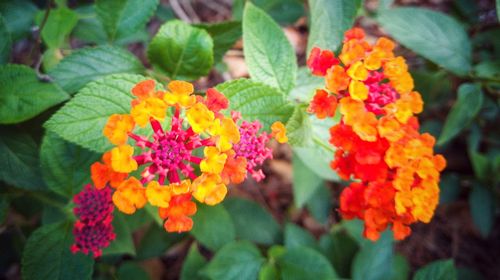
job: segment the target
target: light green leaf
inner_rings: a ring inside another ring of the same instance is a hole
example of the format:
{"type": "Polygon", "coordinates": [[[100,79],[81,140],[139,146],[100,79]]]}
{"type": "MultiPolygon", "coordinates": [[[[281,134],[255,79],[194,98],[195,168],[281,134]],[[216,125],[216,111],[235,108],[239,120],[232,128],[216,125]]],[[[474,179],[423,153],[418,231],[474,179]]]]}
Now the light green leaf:
{"type": "Polygon", "coordinates": [[[43,177],[49,189],[57,193],[66,197],[71,197],[80,191],[85,184],[90,182],[90,165],[99,159],[100,155],[83,148],[77,145],[68,142],[51,132],[47,132],[42,141],[40,156],[41,166],[43,173],[43,177]]]}
{"type": "Polygon", "coordinates": [[[357,254],[351,268],[353,280],[381,280],[390,278],[393,261],[394,258],[392,233],[389,231],[385,231],[381,236],[379,240],[375,242],[367,242],[357,254]]]}
{"type": "Polygon", "coordinates": [[[213,64],[214,55],[213,54],[213,41],[209,34],[203,29],[194,27],[177,19],[164,24],[152,40],[148,48],[148,58],[151,64],[168,75],[171,79],[179,79],[194,80],[200,77],[208,74],[213,64]]]}
{"type": "Polygon", "coordinates": [[[328,223],[329,217],[332,212],[332,193],[330,189],[326,185],[323,181],[306,203],[306,207],[314,219],[320,223],[325,225],[328,223]]]}
{"type": "Polygon", "coordinates": [[[312,235],[306,230],[292,223],[288,223],[285,227],[284,234],[284,244],[287,249],[291,249],[301,247],[303,246],[313,248],[317,247],[316,241],[312,235]]]}
{"type": "Polygon", "coordinates": [[[23,279],[51,279],[55,280],[72,279],[91,279],[94,261],[91,257],[80,253],[74,254],[70,251],[70,247],[73,242],[72,225],[70,222],[52,224],[39,228],[31,234],[25,245],[22,260],[21,271],[23,279]]]}
{"type": "Polygon", "coordinates": [[[39,167],[38,148],[36,143],[28,134],[22,133],[3,127],[0,130],[0,158],[2,159],[0,162],[0,180],[5,182],[10,185],[21,188],[31,190],[35,190],[44,189],[45,187],[39,167]]]}
{"type": "Polygon", "coordinates": [[[121,48],[109,46],[101,46],[99,47],[81,49],[66,57],[53,69],[49,73],[60,86],[68,92],[73,93],[79,90],[88,83],[103,77],[107,75],[123,73],[141,73],[145,70],[142,64],[133,54],[121,48]]]}
{"type": "Polygon", "coordinates": [[[10,65],[0,66],[0,124],[9,124],[18,123],[30,119],[51,107],[66,100],[69,96],[61,89],[53,83],[43,82],[38,79],[34,70],[24,65],[20,65],[8,64],[10,65]]]}
{"type": "Polygon", "coordinates": [[[267,131],[274,122],[279,121],[286,123],[292,114],[293,108],[285,99],[282,93],[275,89],[264,84],[247,79],[239,79],[226,82],[217,86],[216,89],[225,95],[229,99],[231,110],[242,112],[241,113],[244,119],[250,121],[259,120],[267,131]]]}
{"type": "Polygon", "coordinates": [[[389,280],[405,280],[409,279],[410,271],[410,265],[407,260],[404,256],[400,254],[396,254],[393,260],[393,263],[391,273],[391,279],[389,280]]]}
{"type": "Polygon", "coordinates": [[[216,253],[214,257],[202,271],[203,274],[207,275],[210,279],[217,280],[256,280],[261,267],[265,260],[259,251],[258,248],[249,242],[245,241],[239,241],[226,244],[221,250],[216,253]]]}
{"type": "Polygon", "coordinates": [[[352,27],[357,14],[362,2],[361,0],[339,0],[335,1],[325,0],[308,0],[311,14],[310,32],[308,40],[308,49],[307,53],[308,55],[314,46],[325,49],[336,51],[340,46],[344,37],[344,32],[352,27]]]}
{"type": "Polygon", "coordinates": [[[0,65],[3,64],[7,63],[10,59],[11,47],[12,49],[12,43],[11,36],[8,30],[6,25],[5,20],[1,13],[0,14],[0,38],[3,38],[0,42],[0,65]]]}
{"type": "Polygon", "coordinates": [[[222,204],[214,206],[210,206],[203,204],[198,204],[198,209],[196,213],[193,217],[193,228],[190,233],[202,244],[211,250],[216,251],[229,242],[233,241],[235,238],[235,227],[230,216],[222,204]]]}
{"type": "Polygon", "coordinates": [[[96,0],[96,12],[106,31],[111,42],[119,38],[127,37],[129,34],[134,33],[145,25],[154,14],[159,3],[159,0],[96,0]]]}
{"type": "Polygon", "coordinates": [[[24,0],[18,0],[14,1],[0,1],[0,12],[3,16],[8,32],[11,34],[13,43],[14,42],[25,37],[30,34],[33,23],[33,20],[38,9],[35,4],[30,1],[24,0]]]}
{"type": "Polygon", "coordinates": [[[458,75],[465,75],[471,70],[471,44],[463,27],[454,19],[442,13],[421,8],[413,8],[406,7],[383,10],[376,19],[389,34],[406,47],[448,70],[458,75]]]}
{"type": "Polygon", "coordinates": [[[312,99],[316,89],[324,88],[325,82],[323,77],[316,76],[312,75],[310,70],[306,67],[302,67],[298,69],[297,74],[296,81],[296,85],[292,90],[288,96],[288,100],[303,103],[309,103],[311,99],[312,99]]]}
{"type": "Polygon", "coordinates": [[[337,230],[331,233],[327,233],[322,236],[319,241],[319,245],[321,252],[325,255],[332,265],[339,276],[345,278],[349,278],[350,274],[350,270],[351,264],[359,248],[357,242],[345,232],[337,230]]]}
{"type": "Polygon", "coordinates": [[[235,226],[236,232],[236,237],[240,239],[246,239],[259,244],[271,245],[278,242],[280,238],[280,226],[269,212],[268,212],[260,205],[252,201],[239,198],[227,198],[223,204],[228,211],[235,226]]]}
{"type": "Polygon", "coordinates": [[[482,185],[474,181],[472,190],[469,197],[469,205],[472,218],[475,225],[479,230],[483,237],[487,237],[490,233],[493,227],[495,219],[495,195],[489,189],[482,185]]]}
{"type": "Polygon", "coordinates": [[[412,280],[453,280],[457,279],[457,274],[456,269],[453,263],[453,260],[449,259],[447,260],[443,260],[435,261],[425,266],[417,271],[414,276],[412,280]]]}
{"type": "Polygon", "coordinates": [[[441,145],[449,141],[459,134],[462,130],[468,126],[480,110],[483,102],[483,94],[479,86],[474,84],[462,84],[458,90],[458,97],[456,102],[449,113],[446,120],[441,134],[439,137],[437,144],[441,145]]]}
{"type": "Polygon", "coordinates": [[[207,261],[203,255],[199,252],[197,244],[193,243],[191,246],[182,266],[180,280],[188,280],[195,279],[202,280],[206,278],[201,275],[200,270],[206,265],[207,261]]]}
{"type": "Polygon", "coordinates": [[[132,237],[132,233],[125,219],[128,219],[127,215],[115,210],[114,214],[114,218],[112,224],[117,237],[112,241],[108,247],[103,249],[102,256],[114,255],[120,255],[125,254],[129,255],[134,256],[136,255],[136,251],[132,237]]]}
{"type": "Polygon", "coordinates": [[[305,279],[326,280],[339,279],[329,262],[324,256],[312,249],[305,247],[298,247],[286,251],[285,254],[278,259],[278,265],[281,270],[282,279],[293,280],[305,279]]]}
{"type": "Polygon", "coordinates": [[[273,280],[280,279],[279,276],[279,272],[275,266],[275,265],[270,263],[266,263],[261,269],[259,273],[258,280],[273,280]]]}
{"type": "Polygon", "coordinates": [[[294,200],[296,207],[301,208],[313,195],[323,184],[323,179],[314,172],[301,160],[297,154],[293,154],[293,190],[294,200]]]}
{"type": "MultiPolygon", "coordinates": [[[[66,39],[76,25],[78,21],[78,17],[77,13],[67,8],[59,8],[57,9],[53,9],[51,10],[43,28],[41,35],[44,42],[49,48],[58,48],[63,46],[66,39]]],[[[40,14],[39,25],[41,24],[44,14],[40,14]]]]}
{"type": "Polygon", "coordinates": [[[115,74],[88,84],[69,102],[51,117],[44,125],[49,130],[54,132],[66,140],[77,144],[94,151],[103,152],[109,150],[112,146],[105,136],[103,136],[103,129],[110,115],[115,114],[122,114],[130,112],[130,103],[132,99],[131,90],[137,82],[147,79],[141,75],[122,74],[115,74]]]}
{"type": "Polygon", "coordinates": [[[312,144],[312,140],[311,133],[312,127],[310,119],[303,106],[296,106],[292,115],[286,124],[286,128],[288,140],[288,143],[294,147],[300,147],[309,146],[312,144]]]}
{"type": "Polygon", "coordinates": [[[265,12],[249,2],[246,3],[243,18],[243,38],[245,59],[251,77],[256,80],[276,88],[287,94],[294,87],[297,69],[297,64],[294,50],[281,29],[265,12]]]}
{"type": "Polygon", "coordinates": [[[228,21],[224,22],[221,22],[209,24],[203,23],[194,26],[205,30],[209,33],[213,40],[214,46],[214,62],[216,63],[220,61],[223,57],[226,52],[234,45],[237,40],[241,38],[242,33],[242,29],[241,22],[237,21],[228,21]]]}

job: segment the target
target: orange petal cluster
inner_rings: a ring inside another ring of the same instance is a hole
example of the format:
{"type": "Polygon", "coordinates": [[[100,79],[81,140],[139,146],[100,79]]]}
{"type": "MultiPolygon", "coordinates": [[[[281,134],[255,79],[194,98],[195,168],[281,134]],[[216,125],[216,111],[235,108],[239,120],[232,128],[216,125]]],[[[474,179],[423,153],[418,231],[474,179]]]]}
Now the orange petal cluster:
{"type": "Polygon", "coordinates": [[[423,102],[419,93],[413,90],[413,81],[404,58],[394,56],[395,43],[386,38],[380,38],[372,45],[365,41],[364,31],[356,27],[345,33],[344,45],[339,56],[341,64],[333,64],[325,71],[323,66],[329,64],[333,59],[317,55],[326,52],[315,48],[311,54],[309,66],[313,74],[325,77],[325,89],[317,91],[308,109],[320,118],[333,117],[337,103],[341,114],[341,121],[330,129],[331,138],[330,143],[336,148],[335,157],[330,166],[344,179],[353,181],[343,191],[340,198],[340,212],[345,219],[361,218],[365,223],[364,236],[371,240],[377,240],[381,232],[389,227],[393,230],[395,239],[402,240],[411,233],[410,224],[418,222],[429,223],[439,200],[439,186],[440,172],[446,167],[446,161],[443,156],[434,154],[435,137],[427,133],[419,134],[419,123],[415,115],[423,110],[423,102]]]}

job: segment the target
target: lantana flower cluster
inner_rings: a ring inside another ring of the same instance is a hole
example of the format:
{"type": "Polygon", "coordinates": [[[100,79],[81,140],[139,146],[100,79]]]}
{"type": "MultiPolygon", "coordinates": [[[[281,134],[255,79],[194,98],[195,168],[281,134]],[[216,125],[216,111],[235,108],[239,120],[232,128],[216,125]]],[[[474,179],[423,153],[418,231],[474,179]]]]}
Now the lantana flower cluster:
{"type": "Polygon", "coordinates": [[[354,28],[346,32],[341,52],[337,58],[331,50],[313,49],[307,63],[313,74],[325,77],[325,89],[317,90],[308,110],[321,119],[334,116],[338,106],[342,117],[339,123],[330,128],[331,137],[330,142],[336,149],[334,160],[331,163],[331,168],[337,171],[342,179],[352,181],[343,191],[340,198],[340,212],[345,219],[359,218],[365,221],[364,236],[371,240],[377,240],[382,232],[389,226],[393,230],[395,239],[402,240],[411,233],[410,224],[420,222],[429,223],[439,200],[439,184],[440,172],[447,166],[443,156],[434,154],[433,149],[435,138],[427,133],[419,134],[419,123],[415,115],[423,110],[423,102],[419,93],[413,90],[414,84],[404,57],[394,55],[395,43],[387,38],[381,37],[373,44],[369,44],[365,39],[364,31],[359,28],[354,28]]]}
{"type": "MultiPolygon", "coordinates": [[[[181,81],[169,82],[167,91],[159,90],[154,80],[147,80],[139,83],[132,88],[133,99],[131,103],[131,111],[127,114],[115,114],[110,116],[102,132],[114,146],[111,150],[103,154],[101,161],[96,162],[90,167],[93,186],[88,186],[74,199],[79,206],[75,210],[76,216],[92,211],[92,215],[112,217],[113,204],[119,211],[130,215],[149,204],[158,209],[158,214],[164,221],[164,227],[167,232],[182,232],[191,230],[193,226],[192,216],[196,213],[197,207],[193,199],[208,205],[216,205],[224,199],[227,193],[227,184],[240,184],[249,173],[257,180],[261,180],[265,177],[259,166],[267,159],[273,158],[267,143],[273,135],[281,144],[287,141],[285,126],[279,122],[272,124],[272,133],[261,132],[262,125],[257,121],[251,123],[243,120],[238,112],[232,112],[231,116],[226,116],[221,112],[229,108],[229,102],[225,96],[213,88],[207,90],[205,97],[195,95],[193,84],[181,81]],[[97,209],[104,209],[109,215],[99,214],[97,209]],[[93,200],[83,199],[91,196],[100,198],[93,200]]],[[[113,218],[106,218],[101,224],[108,226],[99,228],[103,232],[94,231],[85,237],[75,239],[74,251],[93,252],[95,257],[100,254],[100,249],[107,246],[114,236],[110,222],[113,218]],[[111,230],[106,241],[94,242],[92,238],[107,234],[111,230]]],[[[86,220],[83,215],[75,225],[75,235],[82,235],[81,221],[86,220]]]]}

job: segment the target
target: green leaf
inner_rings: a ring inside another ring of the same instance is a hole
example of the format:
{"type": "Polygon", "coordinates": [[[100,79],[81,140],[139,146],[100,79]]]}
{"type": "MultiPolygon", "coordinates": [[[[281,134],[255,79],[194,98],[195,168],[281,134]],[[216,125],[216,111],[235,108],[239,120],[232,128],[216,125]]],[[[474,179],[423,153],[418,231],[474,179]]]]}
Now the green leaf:
{"type": "Polygon", "coordinates": [[[460,177],[455,173],[444,173],[440,181],[439,188],[440,186],[440,199],[439,204],[443,204],[453,202],[458,199],[459,196],[461,191],[460,181],[460,177]]]}
{"type": "Polygon", "coordinates": [[[183,280],[199,279],[200,280],[207,279],[199,273],[202,268],[206,265],[207,261],[203,255],[199,252],[197,244],[193,243],[191,246],[182,266],[180,279],[183,280]]]}
{"type": "Polygon", "coordinates": [[[52,83],[43,82],[38,79],[34,70],[24,65],[20,65],[8,64],[10,65],[0,66],[0,124],[9,124],[18,123],[30,119],[51,107],[68,99],[68,95],[56,85],[52,83]]]}
{"type": "MultiPolygon", "coordinates": [[[[63,47],[66,39],[76,25],[78,21],[78,14],[75,12],[67,8],[60,8],[56,9],[52,9],[43,27],[41,35],[44,42],[49,48],[56,48],[63,47]]],[[[44,15],[40,13],[40,25],[44,15]]]]}
{"type": "Polygon", "coordinates": [[[202,273],[207,275],[210,279],[223,280],[256,280],[261,267],[265,260],[257,248],[249,242],[245,241],[240,241],[226,244],[221,250],[216,253],[214,257],[202,271],[202,273]]]}
{"type": "Polygon", "coordinates": [[[441,134],[439,137],[437,144],[441,145],[449,141],[458,135],[464,128],[468,126],[480,110],[483,102],[483,93],[478,85],[472,84],[462,84],[458,90],[458,97],[456,102],[449,113],[446,120],[441,134]]]}
{"type": "Polygon", "coordinates": [[[339,0],[335,1],[325,0],[308,0],[311,16],[310,31],[308,41],[308,55],[314,46],[325,49],[336,51],[340,46],[344,37],[344,32],[352,27],[357,14],[362,2],[361,0],[339,0]]]}
{"type": "Polygon", "coordinates": [[[309,103],[315,93],[316,89],[324,88],[325,82],[323,77],[316,76],[312,75],[310,70],[306,67],[300,67],[297,72],[296,83],[295,81],[296,86],[292,90],[288,96],[289,100],[301,103],[309,103]]]}
{"type": "Polygon", "coordinates": [[[89,82],[94,81],[107,75],[123,73],[141,73],[145,70],[142,64],[133,54],[121,48],[110,46],[101,46],[99,47],[81,49],[66,57],[53,69],[49,73],[60,86],[68,92],[73,93],[79,90],[89,82]]]}
{"type": "Polygon", "coordinates": [[[319,246],[321,251],[327,258],[333,266],[335,270],[339,276],[345,278],[349,278],[350,274],[350,270],[351,264],[359,248],[357,242],[351,237],[343,231],[334,231],[334,232],[325,234],[320,238],[319,242],[319,246]]]}
{"type": "Polygon", "coordinates": [[[288,144],[289,144],[295,147],[308,146],[312,144],[311,132],[312,128],[311,122],[309,116],[305,111],[305,108],[302,106],[296,106],[292,115],[286,124],[286,128],[288,139],[288,144]]]}
{"type": "Polygon", "coordinates": [[[55,192],[66,197],[71,197],[80,191],[84,185],[90,182],[90,165],[94,162],[99,160],[100,155],[83,148],[77,145],[68,142],[51,132],[47,132],[42,141],[40,156],[42,172],[44,180],[49,188],[55,192]]]}
{"type": "Polygon", "coordinates": [[[31,1],[23,0],[17,0],[15,1],[0,1],[0,12],[3,16],[8,32],[11,34],[13,43],[14,42],[25,37],[30,34],[33,23],[33,20],[38,9],[31,1]]]}
{"type": "Polygon", "coordinates": [[[329,262],[324,256],[312,249],[305,247],[298,247],[293,249],[287,250],[285,254],[278,259],[278,265],[281,270],[282,279],[292,280],[297,279],[304,279],[327,280],[337,279],[338,277],[329,262]]]}
{"type": "Polygon", "coordinates": [[[134,244],[132,237],[132,233],[129,227],[126,222],[127,215],[115,210],[114,214],[114,218],[112,224],[117,237],[112,241],[108,247],[103,249],[103,256],[114,255],[120,255],[125,254],[135,256],[136,252],[134,244]]]}
{"type": "Polygon", "coordinates": [[[162,255],[173,245],[180,241],[186,235],[175,233],[167,233],[163,227],[156,224],[151,224],[149,228],[140,242],[137,247],[137,259],[142,260],[158,257],[162,255]]]}
{"type": "Polygon", "coordinates": [[[90,256],[80,253],[74,254],[70,251],[70,247],[73,242],[72,225],[70,222],[52,224],[39,228],[31,234],[25,245],[22,260],[21,272],[24,279],[91,279],[94,261],[90,256]]]}
{"type": "Polygon", "coordinates": [[[465,75],[471,70],[471,44],[463,27],[454,19],[442,13],[421,8],[411,8],[406,7],[385,10],[378,15],[377,20],[389,34],[406,47],[457,75],[465,75]]]}
{"type": "Polygon", "coordinates": [[[453,263],[453,260],[449,259],[447,260],[441,260],[435,261],[425,266],[417,271],[414,276],[412,280],[453,280],[457,279],[457,274],[456,269],[453,263]]]}
{"type": "Polygon", "coordinates": [[[497,18],[500,23],[500,0],[496,0],[496,8],[497,18]]]}
{"type": "Polygon", "coordinates": [[[132,280],[139,279],[143,280],[150,279],[148,274],[142,267],[135,263],[131,261],[126,261],[128,262],[123,263],[120,265],[116,274],[118,280],[132,280]]]}
{"type": "Polygon", "coordinates": [[[0,180],[5,182],[10,185],[21,188],[31,190],[45,189],[45,185],[42,179],[42,175],[39,169],[38,147],[34,140],[27,134],[19,132],[3,127],[0,130],[0,156],[2,160],[0,162],[0,180]]]}
{"type": "Polygon", "coordinates": [[[294,87],[297,69],[297,64],[294,50],[281,29],[265,12],[249,2],[246,3],[243,18],[243,38],[245,59],[251,77],[256,80],[276,88],[287,94],[294,87]]]}
{"type": "MultiPolygon", "coordinates": [[[[275,20],[281,24],[286,25],[290,25],[296,22],[299,18],[305,14],[304,8],[304,4],[299,0],[252,0],[250,1],[258,7],[262,9],[268,14],[275,20]]],[[[233,0],[233,18],[240,20],[242,19],[245,1],[246,0],[233,0]]],[[[248,3],[250,0],[247,0],[248,3]]]]}
{"type": "Polygon", "coordinates": [[[313,236],[309,232],[302,228],[294,224],[289,223],[285,226],[284,235],[284,244],[287,249],[291,249],[299,247],[304,246],[312,248],[316,248],[317,246],[316,241],[313,236]]]}
{"type": "Polygon", "coordinates": [[[5,20],[1,13],[0,14],[0,38],[2,38],[1,42],[0,43],[0,65],[3,64],[8,63],[10,59],[11,47],[12,49],[12,43],[11,36],[8,30],[6,25],[5,20]]]}
{"type": "Polygon", "coordinates": [[[159,3],[159,0],[96,0],[96,12],[99,19],[102,23],[110,41],[114,41],[118,38],[122,38],[126,37],[131,33],[133,33],[144,27],[145,25],[154,14],[159,3]]]}
{"type": "Polygon", "coordinates": [[[194,25],[197,27],[205,30],[209,33],[213,40],[214,46],[214,62],[216,63],[220,61],[223,57],[226,52],[234,45],[237,40],[241,38],[242,33],[242,29],[241,22],[237,21],[228,21],[224,22],[221,22],[209,24],[205,23],[194,25]]]}
{"type": "Polygon", "coordinates": [[[279,272],[275,266],[275,265],[270,263],[266,263],[261,269],[259,273],[258,280],[273,280],[280,279],[279,276],[279,272]]]}
{"type": "Polygon", "coordinates": [[[306,207],[314,219],[320,223],[325,225],[328,222],[330,214],[332,211],[332,193],[330,189],[326,186],[324,182],[323,182],[311,196],[306,203],[306,207]]]}
{"type": "Polygon", "coordinates": [[[295,204],[300,209],[313,195],[323,184],[323,179],[310,169],[305,164],[296,154],[294,154],[292,164],[293,162],[293,192],[295,204]]]}
{"type": "Polygon", "coordinates": [[[211,37],[205,30],[191,26],[188,24],[178,20],[175,20],[164,23],[152,40],[148,48],[148,58],[151,64],[156,68],[166,73],[170,78],[175,79],[195,80],[208,74],[213,64],[214,57],[213,50],[214,43],[211,37]]]}
{"type": "Polygon", "coordinates": [[[474,181],[472,190],[469,197],[469,203],[470,209],[474,224],[478,228],[480,232],[483,237],[487,237],[490,233],[493,227],[495,219],[495,195],[489,189],[482,185],[474,181]]]}
{"type": "Polygon", "coordinates": [[[391,231],[387,231],[383,233],[378,241],[366,243],[357,254],[351,268],[353,280],[371,280],[386,279],[390,278],[393,261],[393,241],[391,231]]]}
{"type": "Polygon", "coordinates": [[[482,154],[475,151],[469,151],[469,155],[476,178],[477,178],[482,181],[487,181],[490,175],[490,167],[489,160],[487,156],[482,154]]]}
{"type": "Polygon", "coordinates": [[[77,144],[94,151],[103,152],[109,150],[112,146],[102,132],[105,125],[110,115],[115,114],[122,114],[130,112],[130,103],[132,99],[131,90],[137,82],[147,79],[141,75],[121,74],[115,74],[88,84],[77,94],[47,121],[44,125],[47,129],[54,132],[66,140],[77,144]]]}
{"type": "Polygon", "coordinates": [[[230,81],[217,85],[216,89],[225,95],[229,99],[231,110],[242,112],[241,113],[244,119],[248,121],[259,120],[263,125],[265,130],[269,130],[271,125],[276,121],[280,121],[286,123],[292,114],[293,108],[285,99],[283,95],[278,90],[264,84],[247,79],[239,79],[230,81]]]}
{"type": "Polygon", "coordinates": [[[6,217],[7,217],[9,209],[9,204],[8,197],[4,195],[0,198],[0,225],[2,225],[5,221],[6,217]]]}
{"type": "Polygon", "coordinates": [[[225,207],[230,215],[235,227],[236,233],[236,237],[240,239],[246,239],[259,244],[270,245],[279,242],[281,229],[280,226],[276,221],[271,214],[258,204],[249,200],[238,198],[228,198],[223,203],[225,207]]]}
{"type": "Polygon", "coordinates": [[[193,217],[193,228],[190,233],[202,244],[211,250],[216,251],[229,242],[233,241],[235,238],[235,227],[230,216],[222,204],[214,206],[210,206],[203,204],[198,204],[198,209],[196,213],[193,217]]]}
{"type": "Polygon", "coordinates": [[[394,258],[391,273],[391,280],[405,280],[409,279],[410,271],[410,266],[407,260],[404,256],[400,254],[396,254],[394,258]]]}

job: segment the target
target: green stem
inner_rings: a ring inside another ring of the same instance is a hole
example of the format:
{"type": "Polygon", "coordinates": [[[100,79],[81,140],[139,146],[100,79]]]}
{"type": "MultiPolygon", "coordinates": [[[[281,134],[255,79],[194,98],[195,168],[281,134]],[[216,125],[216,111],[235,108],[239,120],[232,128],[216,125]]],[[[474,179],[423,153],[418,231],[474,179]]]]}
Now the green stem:
{"type": "Polygon", "coordinates": [[[325,142],[316,136],[313,136],[313,142],[319,145],[325,149],[333,153],[335,153],[335,149],[329,145],[324,143],[325,142]]]}

